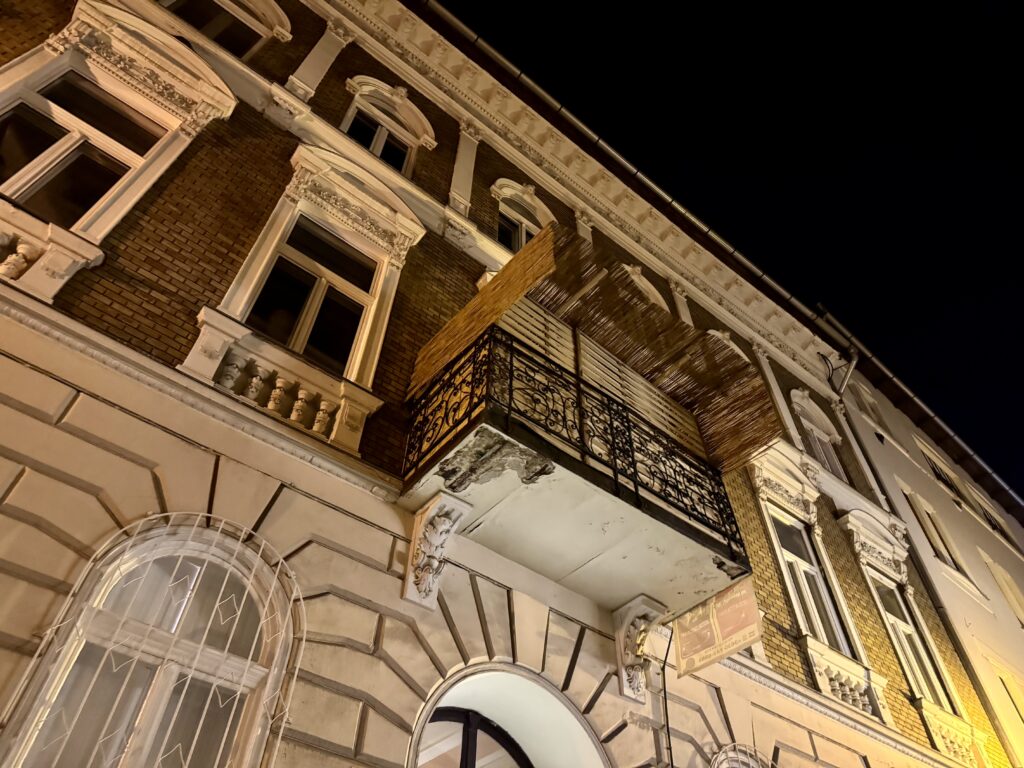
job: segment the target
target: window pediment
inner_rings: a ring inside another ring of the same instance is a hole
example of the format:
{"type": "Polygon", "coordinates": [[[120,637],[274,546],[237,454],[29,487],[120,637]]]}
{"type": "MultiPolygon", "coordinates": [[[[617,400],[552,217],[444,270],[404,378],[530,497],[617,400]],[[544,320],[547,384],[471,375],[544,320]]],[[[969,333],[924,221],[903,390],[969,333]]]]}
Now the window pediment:
{"type": "Polygon", "coordinates": [[[84,0],[76,6],[72,20],[64,30],[46,41],[45,46],[53,55],[76,51],[90,64],[142,95],[180,122],[183,130],[192,136],[211,120],[230,116],[237,100],[223,80],[194,52],[167,33],[123,10],[101,3],[84,0]]]}
{"type": "Polygon", "coordinates": [[[791,401],[798,416],[808,422],[825,435],[832,444],[837,444],[841,442],[841,436],[832,421],[822,409],[812,400],[807,389],[793,389],[790,394],[791,401]]]}
{"type": "Polygon", "coordinates": [[[393,130],[397,129],[398,133],[413,146],[421,146],[429,150],[434,148],[437,144],[433,128],[425,116],[409,99],[407,90],[400,86],[391,86],[370,76],[354,76],[346,82],[346,89],[356,97],[357,106],[366,109],[393,130]]]}
{"type": "Polygon", "coordinates": [[[296,201],[303,200],[315,206],[376,248],[385,252],[393,263],[399,267],[403,264],[408,249],[422,238],[426,231],[409,207],[393,192],[364,168],[330,151],[303,145],[294,153],[292,160],[295,174],[284,194],[296,201]]]}
{"type": "Polygon", "coordinates": [[[854,509],[849,511],[838,520],[840,526],[850,535],[856,556],[862,563],[872,565],[901,583],[907,578],[906,561],[909,550],[909,541],[906,526],[892,515],[886,515],[888,520],[881,520],[876,513],[859,509],[854,509]]]}

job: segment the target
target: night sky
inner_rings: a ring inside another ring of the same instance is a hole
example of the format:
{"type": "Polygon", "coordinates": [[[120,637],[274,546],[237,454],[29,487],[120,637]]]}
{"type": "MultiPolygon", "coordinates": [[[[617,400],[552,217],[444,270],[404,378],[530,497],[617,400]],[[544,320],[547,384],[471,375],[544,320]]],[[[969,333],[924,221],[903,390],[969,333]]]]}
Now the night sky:
{"type": "Polygon", "coordinates": [[[1022,279],[1023,126],[1020,116],[1023,68],[1019,13],[1008,4],[909,5],[821,4],[804,8],[773,3],[754,10],[716,2],[711,10],[686,3],[621,3],[615,11],[596,11],[606,5],[528,0],[502,4],[447,0],[442,4],[612,146],[807,305],[823,304],[1019,493],[1024,495],[1024,412],[1020,406],[1022,279]]]}

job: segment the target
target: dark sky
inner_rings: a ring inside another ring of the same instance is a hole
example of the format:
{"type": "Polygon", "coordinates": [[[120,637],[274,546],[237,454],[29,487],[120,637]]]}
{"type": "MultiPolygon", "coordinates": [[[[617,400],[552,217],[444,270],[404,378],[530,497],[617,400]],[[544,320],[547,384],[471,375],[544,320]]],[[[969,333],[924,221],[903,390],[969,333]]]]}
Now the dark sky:
{"type": "Polygon", "coordinates": [[[1024,413],[1020,400],[1024,250],[1021,243],[1024,126],[1018,113],[1024,93],[1020,14],[1009,2],[938,5],[890,3],[889,7],[828,3],[805,7],[763,2],[759,10],[726,3],[622,3],[614,5],[526,0],[503,4],[442,0],[444,5],[634,164],[809,306],[823,303],[1020,494],[1024,494],[1024,413]]]}

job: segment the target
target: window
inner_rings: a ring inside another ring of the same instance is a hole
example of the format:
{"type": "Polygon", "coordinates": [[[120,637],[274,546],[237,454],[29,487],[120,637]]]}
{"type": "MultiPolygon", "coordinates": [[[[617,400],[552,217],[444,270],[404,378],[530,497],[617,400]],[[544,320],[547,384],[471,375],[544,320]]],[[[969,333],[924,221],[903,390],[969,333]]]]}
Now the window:
{"type": "Polygon", "coordinates": [[[526,184],[519,184],[508,179],[498,179],[491,188],[492,196],[498,200],[498,218],[496,240],[513,253],[517,252],[523,247],[547,224],[555,220],[553,214],[538,198],[534,186],[526,184]]]}
{"type": "Polygon", "coordinates": [[[1010,574],[1002,567],[983,554],[986,563],[996,583],[1021,626],[1024,627],[1024,595],[1010,574]]]}
{"type": "Polygon", "coordinates": [[[449,707],[440,707],[434,712],[421,737],[417,768],[523,768],[532,768],[532,764],[517,743],[499,726],[479,713],[471,710],[449,707]]]}
{"type": "Polygon", "coordinates": [[[278,246],[276,259],[245,321],[250,327],[294,351],[325,371],[343,378],[356,340],[362,333],[365,319],[373,305],[379,267],[378,262],[360,252],[339,237],[308,218],[300,215],[285,241],[278,246]]]}
{"type": "Polygon", "coordinates": [[[847,477],[835,447],[841,443],[841,438],[834,424],[820,407],[814,403],[808,391],[803,389],[796,389],[791,392],[791,400],[795,411],[803,425],[808,450],[826,470],[839,479],[846,481],[847,477]]]}
{"type": "Polygon", "coordinates": [[[876,573],[869,573],[869,580],[885,618],[902,665],[916,694],[950,712],[954,710],[937,663],[923,640],[921,631],[900,585],[876,573]]]}
{"type": "Polygon", "coordinates": [[[139,167],[148,153],[167,131],[166,127],[109,94],[95,82],[71,69],[37,91],[22,91],[18,102],[0,117],[0,194],[39,219],[70,230],[79,229],[86,216],[131,170],[139,167]]]}
{"type": "Polygon", "coordinates": [[[18,706],[27,708],[27,717],[16,716],[21,726],[6,765],[28,768],[73,768],[86,765],[117,766],[186,764],[195,768],[253,764],[269,734],[270,719],[276,716],[282,674],[292,641],[290,609],[298,593],[293,581],[285,586],[280,564],[273,568],[264,560],[265,545],[243,543],[247,534],[228,535],[226,525],[202,516],[173,515],[146,519],[122,535],[104,557],[96,561],[80,592],[72,597],[42,659],[43,664],[18,706]]]}
{"type": "Polygon", "coordinates": [[[262,42],[272,36],[284,41],[291,39],[289,18],[273,0],[157,0],[159,4],[207,38],[238,58],[243,59],[253,52],[262,42]]]}
{"type": "Polygon", "coordinates": [[[782,552],[785,577],[803,627],[818,640],[847,655],[851,655],[851,647],[845,630],[840,620],[833,596],[822,572],[817,554],[807,531],[808,526],[798,521],[772,504],[769,510],[772,524],[782,552]]]}
{"type": "Polygon", "coordinates": [[[925,533],[932,547],[935,556],[946,565],[961,573],[965,573],[964,569],[951,544],[943,524],[937,518],[932,511],[923,504],[916,495],[903,490],[904,497],[925,533]]]}
{"type": "Polygon", "coordinates": [[[415,151],[421,146],[431,150],[436,144],[432,128],[420,110],[411,103],[404,87],[391,87],[380,81],[362,76],[348,80],[348,89],[356,95],[340,127],[352,139],[400,173],[407,176],[411,175],[415,151]]]}
{"type": "Polygon", "coordinates": [[[854,382],[851,389],[860,411],[879,428],[886,429],[886,425],[882,415],[880,407],[877,401],[866,387],[858,383],[854,382]]]}

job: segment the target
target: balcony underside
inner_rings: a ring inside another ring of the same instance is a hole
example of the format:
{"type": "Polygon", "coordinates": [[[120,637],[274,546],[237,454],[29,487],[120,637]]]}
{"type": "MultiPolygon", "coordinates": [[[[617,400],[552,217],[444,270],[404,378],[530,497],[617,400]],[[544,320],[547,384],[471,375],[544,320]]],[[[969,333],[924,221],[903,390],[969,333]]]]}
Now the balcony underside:
{"type": "Polygon", "coordinates": [[[745,559],[726,538],[684,516],[642,489],[639,494],[593,460],[573,458],[548,437],[497,409],[483,408],[471,424],[432,457],[427,470],[403,497],[408,506],[421,505],[439,490],[451,491],[474,506],[471,514],[460,523],[460,534],[612,610],[640,594],[647,594],[675,611],[684,610],[726,587],[735,577],[747,572],[745,559]]]}

